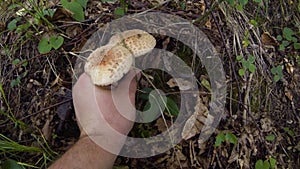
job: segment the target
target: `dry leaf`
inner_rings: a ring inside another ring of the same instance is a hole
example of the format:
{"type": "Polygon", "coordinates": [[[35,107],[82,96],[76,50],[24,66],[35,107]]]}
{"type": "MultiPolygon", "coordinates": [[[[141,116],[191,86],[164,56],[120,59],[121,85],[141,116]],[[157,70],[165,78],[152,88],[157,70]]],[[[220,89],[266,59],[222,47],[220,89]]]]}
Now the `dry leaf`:
{"type": "Polygon", "coordinates": [[[285,86],[285,94],[291,102],[292,100],[293,102],[293,95],[291,91],[287,88],[285,86]]]}
{"type": "Polygon", "coordinates": [[[195,105],[194,109],[195,111],[193,114],[186,122],[182,132],[182,138],[186,140],[200,133],[203,126],[204,126],[208,113],[208,108],[202,102],[202,101],[198,95],[196,107],[195,105]]]}
{"type": "Polygon", "coordinates": [[[169,86],[169,87],[173,88],[174,87],[179,87],[180,90],[188,90],[193,88],[193,84],[190,82],[181,78],[174,78],[170,79],[167,83],[169,86]]]}
{"type": "Polygon", "coordinates": [[[211,22],[209,17],[205,24],[205,26],[209,29],[211,29],[211,22]]]}
{"type": "Polygon", "coordinates": [[[289,74],[293,74],[294,70],[294,68],[292,64],[288,62],[290,61],[286,58],[284,58],[285,62],[286,62],[285,65],[286,69],[289,74]]]}
{"type": "Polygon", "coordinates": [[[269,32],[264,32],[261,36],[261,40],[264,45],[278,46],[279,44],[275,37],[271,36],[269,32]]]}
{"type": "Polygon", "coordinates": [[[46,140],[50,140],[51,136],[51,129],[50,125],[51,119],[47,119],[45,124],[44,125],[42,129],[42,132],[46,140]]]}

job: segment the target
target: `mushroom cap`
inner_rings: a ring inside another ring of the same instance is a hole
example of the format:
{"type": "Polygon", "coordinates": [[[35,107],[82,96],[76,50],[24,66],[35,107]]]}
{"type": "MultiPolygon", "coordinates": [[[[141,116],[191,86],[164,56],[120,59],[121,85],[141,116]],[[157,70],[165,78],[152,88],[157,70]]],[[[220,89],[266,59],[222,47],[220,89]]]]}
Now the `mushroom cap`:
{"type": "Polygon", "coordinates": [[[110,38],[109,44],[119,44],[124,46],[131,51],[134,57],[138,57],[145,54],[149,52],[155,47],[156,43],[156,41],[154,37],[148,33],[142,30],[136,29],[132,29],[134,30],[128,30],[121,33],[115,35],[110,38]]]}
{"type": "Polygon", "coordinates": [[[112,36],[108,44],[99,48],[92,52],[88,58],[84,68],[86,73],[90,76],[92,81],[95,85],[104,86],[110,85],[120,80],[130,69],[134,58],[145,54],[153,49],[156,45],[156,41],[154,37],[148,33],[144,31],[136,29],[128,30],[116,35],[112,36]]]}
{"type": "Polygon", "coordinates": [[[90,75],[92,82],[96,85],[102,86],[106,86],[116,82],[120,80],[130,69],[133,62],[133,57],[131,53],[125,47],[121,46],[114,46],[109,45],[98,48],[88,57],[88,61],[85,65],[85,72],[89,75],[90,75]]]}

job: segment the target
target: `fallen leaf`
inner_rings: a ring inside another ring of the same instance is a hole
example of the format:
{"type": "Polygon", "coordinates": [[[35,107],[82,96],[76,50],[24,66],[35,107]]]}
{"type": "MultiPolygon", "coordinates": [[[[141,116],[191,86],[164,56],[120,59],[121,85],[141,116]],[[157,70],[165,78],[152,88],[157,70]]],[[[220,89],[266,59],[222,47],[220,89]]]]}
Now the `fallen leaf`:
{"type": "Polygon", "coordinates": [[[193,84],[190,82],[181,78],[174,78],[170,79],[167,83],[169,86],[169,87],[173,88],[174,87],[179,87],[180,90],[188,90],[193,88],[193,84]]]}
{"type": "Polygon", "coordinates": [[[261,36],[261,40],[264,45],[278,46],[279,44],[275,37],[271,36],[269,32],[264,32],[261,36]]]}
{"type": "Polygon", "coordinates": [[[51,136],[51,129],[50,125],[51,119],[47,119],[45,124],[44,125],[42,129],[42,132],[46,140],[50,140],[51,136]]]}
{"type": "Polygon", "coordinates": [[[197,99],[197,103],[195,107],[194,108],[195,112],[193,114],[186,122],[182,132],[182,138],[186,140],[200,133],[203,126],[204,126],[208,113],[208,108],[202,102],[202,101],[198,95],[197,99]]]}
{"type": "Polygon", "coordinates": [[[285,86],[285,91],[284,89],[285,93],[286,97],[287,96],[290,101],[293,101],[293,95],[291,91],[287,88],[285,86]]]}

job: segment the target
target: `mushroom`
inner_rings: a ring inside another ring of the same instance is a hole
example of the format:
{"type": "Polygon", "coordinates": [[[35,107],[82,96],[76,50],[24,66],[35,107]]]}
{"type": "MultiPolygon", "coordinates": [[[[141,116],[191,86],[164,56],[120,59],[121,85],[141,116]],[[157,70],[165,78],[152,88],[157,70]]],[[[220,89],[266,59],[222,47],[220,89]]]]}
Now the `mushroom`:
{"type": "Polygon", "coordinates": [[[84,68],[86,73],[90,76],[92,81],[95,85],[102,86],[107,86],[112,84],[120,80],[124,75],[128,73],[134,61],[134,57],[138,57],[145,54],[149,52],[153,49],[156,44],[156,41],[154,37],[148,33],[144,31],[136,29],[132,29],[115,35],[111,37],[108,44],[99,48],[92,52],[88,58],[84,68]]]}

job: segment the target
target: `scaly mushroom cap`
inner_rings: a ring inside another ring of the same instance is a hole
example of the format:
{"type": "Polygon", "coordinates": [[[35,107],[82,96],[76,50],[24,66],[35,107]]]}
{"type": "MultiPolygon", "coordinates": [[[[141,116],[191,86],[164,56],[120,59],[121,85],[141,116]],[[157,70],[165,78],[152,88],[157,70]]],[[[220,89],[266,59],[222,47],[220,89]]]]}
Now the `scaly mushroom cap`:
{"type": "Polygon", "coordinates": [[[92,82],[96,85],[102,86],[106,86],[116,82],[122,78],[130,69],[133,61],[133,57],[131,53],[125,47],[121,46],[103,46],[94,51],[89,57],[87,62],[85,65],[85,72],[90,75],[92,82]]]}
{"type": "Polygon", "coordinates": [[[144,31],[136,29],[131,30],[125,31],[119,34],[112,36],[109,42],[109,44],[116,44],[116,43],[124,46],[127,48],[133,53],[134,57],[138,57],[145,54],[149,52],[155,47],[156,43],[156,41],[154,37],[148,33],[144,31]]]}
{"type": "Polygon", "coordinates": [[[112,36],[108,44],[97,49],[93,52],[89,56],[85,65],[85,72],[91,77],[92,81],[95,85],[104,86],[110,85],[116,82],[122,78],[130,69],[134,58],[145,54],[153,49],[156,45],[156,41],[154,37],[145,31],[135,29],[133,30],[128,30],[116,35],[112,36]]]}

